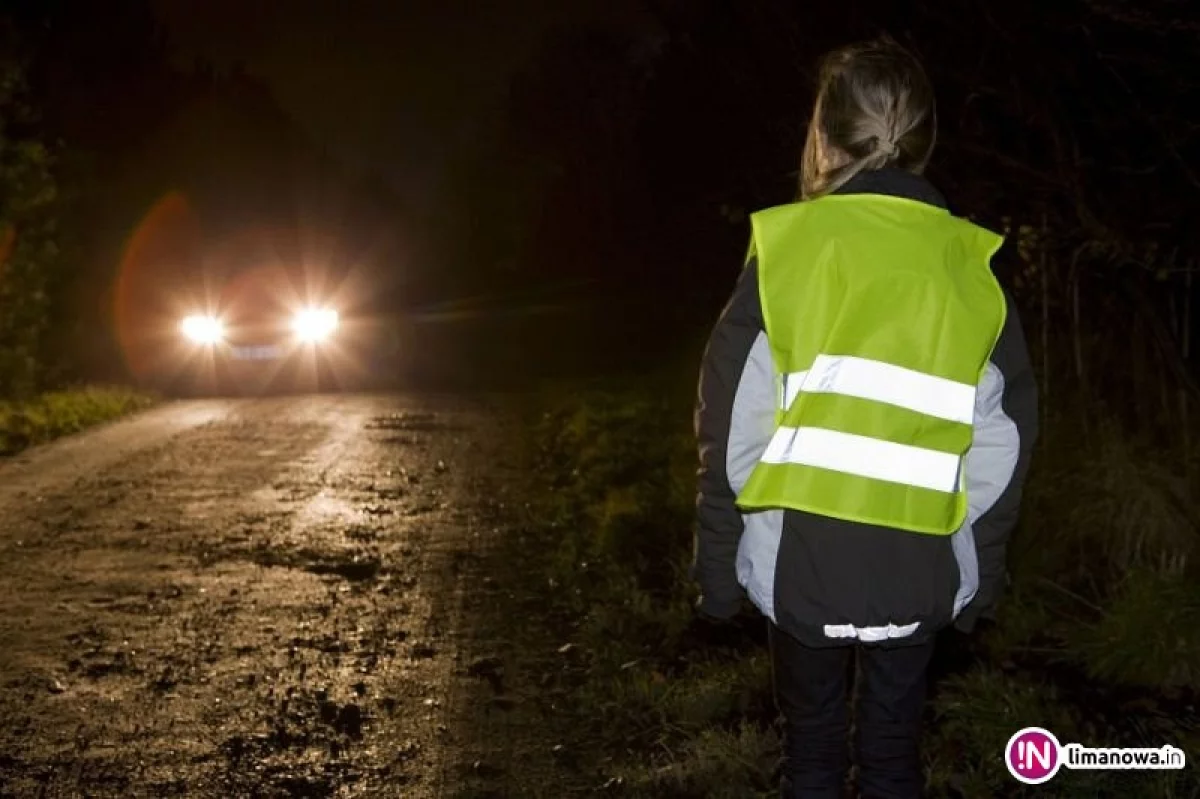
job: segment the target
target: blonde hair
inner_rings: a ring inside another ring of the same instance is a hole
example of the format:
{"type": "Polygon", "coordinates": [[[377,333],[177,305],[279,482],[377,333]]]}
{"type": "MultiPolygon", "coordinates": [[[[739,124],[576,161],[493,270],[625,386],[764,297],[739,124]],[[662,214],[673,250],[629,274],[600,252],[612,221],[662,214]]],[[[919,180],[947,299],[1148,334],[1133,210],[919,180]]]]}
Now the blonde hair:
{"type": "Polygon", "coordinates": [[[936,113],[932,88],[924,69],[913,55],[890,38],[883,38],[844,47],[827,54],[821,62],[817,96],[808,130],[801,163],[800,196],[808,201],[835,191],[859,173],[892,165],[919,174],[925,169],[936,139],[936,113]]]}

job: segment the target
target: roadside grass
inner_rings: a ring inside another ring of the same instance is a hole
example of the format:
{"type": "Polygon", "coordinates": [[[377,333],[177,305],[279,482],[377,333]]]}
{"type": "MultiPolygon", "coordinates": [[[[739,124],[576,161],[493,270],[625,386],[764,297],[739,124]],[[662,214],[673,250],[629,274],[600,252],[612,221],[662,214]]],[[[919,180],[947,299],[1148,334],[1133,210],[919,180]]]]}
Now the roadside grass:
{"type": "Polygon", "coordinates": [[[156,402],[153,396],[124,387],[87,386],[44,393],[24,401],[0,401],[0,456],[11,456],[29,447],[56,439],[146,408],[156,402]]]}
{"type": "MultiPolygon", "coordinates": [[[[543,676],[555,735],[571,752],[575,789],[638,797],[763,797],[776,795],[779,730],[771,693],[764,620],[752,616],[714,639],[698,634],[691,617],[695,590],[686,571],[691,558],[695,457],[691,425],[693,375],[637,383],[548,387],[528,409],[525,462],[531,500],[522,513],[523,550],[505,556],[524,559],[523,578],[544,584],[543,599],[522,611],[537,613],[542,647],[553,638],[564,665],[543,676]]],[[[1026,493],[1023,522],[1010,548],[1012,583],[996,620],[969,637],[948,631],[935,662],[924,749],[929,794],[935,797],[1033,796],[1040,788],[1020,786],[1007,772],[1001,757],[1007,738],[1024,726],[1041,726],[1087,746],[1160,746],[1169,742],[1192,755],[1199,751],[1200,593],[1195,554],[1200,494],[1194,478],[1112,424],[1069,441],[1044,438],[1026,493]]],[[[1182,771],[1137,772],[1061,771],[1054,782],[1055,797],[1200,797],[1194,765],[1182,771]]]]}

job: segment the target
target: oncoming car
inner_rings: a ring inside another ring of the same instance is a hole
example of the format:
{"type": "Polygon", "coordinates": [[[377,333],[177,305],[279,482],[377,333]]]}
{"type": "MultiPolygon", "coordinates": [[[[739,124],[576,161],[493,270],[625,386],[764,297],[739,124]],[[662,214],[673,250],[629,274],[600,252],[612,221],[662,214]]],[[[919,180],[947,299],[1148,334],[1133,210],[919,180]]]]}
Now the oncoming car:
{"type": "Polygon", "coordinates": [[[300,379],[301,384],[311,382],[311,388],[327,387],[322,380],[332,368],[332,351],[341,320],[337,311],[329,308],[303,308],[286,318],[275,316],[259,319],[228,320],[217,314],[192,314],[180,321],[179,332],[184,342],[192,347],[191,358],[202,379],[208,371],[217,382],[214,388],[224,386],[230,390],[264,388],[281,378],[300,379]]]}
{"type": "Polygon", "coordinates": [[[307,302],[296,299],[295,292],[280,290],[275,282],[270,290],[244,283],[226,287],[211,308],[185,310],[177,319],[166,359],[172,379],[170,389],[191,394],[253,394],[271,391],[324,391],[363,386],[380,372],[380,326],[372,316],[362,312],[346,314],[343,302],[307,302]]]}

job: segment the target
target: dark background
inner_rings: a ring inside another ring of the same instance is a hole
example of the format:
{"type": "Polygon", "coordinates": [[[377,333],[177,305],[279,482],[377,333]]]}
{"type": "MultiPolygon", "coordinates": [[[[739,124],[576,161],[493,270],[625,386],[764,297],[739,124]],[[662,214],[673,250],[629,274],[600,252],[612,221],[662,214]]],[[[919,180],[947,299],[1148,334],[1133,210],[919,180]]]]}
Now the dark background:
{"type": "MultiPolygon", "coordinates": [[[[478,728],[490,747],[514,729],[537,730],[542,758],[580,757],[578,777],[641,772],[649,796],[708,795],[725,785],[770,784],[778,750],[767,672],[690,637],[696,452],[689,420],[702,346],[739,273],[752,211],[792,200],[819,55],[832,47],[886,31],[919,53],[936,84],[941,132],[930,175],[957,211],[1008,235],[994,268],[1017,302],[1038,378],[1042,425],[1008,559],[1011,581],[997,620],[936,658],[928,768],[939,795],[1010,796],[1015,788],[996,756],[1014,729],[1033,722],[1083,741],[1193,747],[1200,626],[1195,274],[1200,203],[1200,19],[1193,0],[1051,0],[799,3],[794,0],[635,0],[477,5],[454,3],[0,0],[0,452],[85,425],[89,392],[41,393],[92,382],[150,383],[182,316],[261,273],[282,267],[288,279],[268,283],[376,323],[379,345],[365,356],[376,385],[540,388],[494,405],[520,413],[496,463],[443,427],[428,432],[452,451],[423,485],[469,475],[452,458],[480,463],[513,493],[478,491],[481,502],[511,505],[513,526],[492,528],[497,546],[478,567],[498,580],[470,629],[510,638],[531,659],[508,672],[555,708],[529,707],[537,722],[478,728]],[[691,791],[656,790],[679,778],[691,791]]],[[[228,482],[208,443],[242,451],[257,429],[295,438],[276,406],[307,414],[304,401],[243,405],[262,428],[213,425],[163,451],[164,480],[187,495],[228,482]]],[[[86,522],[90,503],[123,535],[154,542],[155,518],[132,520],[112,498],[122,493],[174,515],[145,471],[114,476],[45,517],[47,548],[102,534],[86,522]]],[[[1193,796],[1191,775],[1075,774],[1062,795],[1095,796],[1193,796]]],[[[398,431],[427,424],[421,414],[368,426],[415,458],[443,457],[398,431]]],[[[368,401],[448,410],[445,396],[417,391],[368,401]]],[[[67,780],[93,777],[62,764],[60,746],[35,768],[67,780]]],[[[307,765],[271,777],[304,776],[328,765],[295,748],[307,765]]],[[[319,427],[304,421],[303,434],[275,452],[288,459],[319,427]]],[[[247,462],[247,479],[263,480],[265,461],[247,462]]],[[[370,463],[344,473],[376,484],[370,463]]],[[[486,422],[506,437],[506,412],[486,422]]]]}
{"type": "Polygon", "coordinates": [[[118,379],[138,370],[144,330],[172,318],[195,295],[197,274],[213,281],[270,257],[297,265],[404,335],[406,359],[379,364],[398,379],[502,377],[658,365],[673,357],[693,357],[735,280],[747,237],[746,213],[792,199],[818,56],[832,46],[887,31],[919,52],[937,85],[941,131],[931,175],[957,211],[1010,234],[997,271],[1018,297],[1043,378],[1126,403],[1134,380],[1190,385],[1192,270],[1195,266],[1200,126],[1196,117],[1199,20],[1187,1],[926,2],[642,1],[554,3],[235,2],[11,0],[5,4],[4,64],[14,90],[0,112],[6,122],[5,163],[28,164],[28,143],[46,154],[32,178],[4,181],[45,202],[7,202],[2,214],[16,244],[2,282],[8,318],[2,328],[9,392],[77,379],[118,379]]]}

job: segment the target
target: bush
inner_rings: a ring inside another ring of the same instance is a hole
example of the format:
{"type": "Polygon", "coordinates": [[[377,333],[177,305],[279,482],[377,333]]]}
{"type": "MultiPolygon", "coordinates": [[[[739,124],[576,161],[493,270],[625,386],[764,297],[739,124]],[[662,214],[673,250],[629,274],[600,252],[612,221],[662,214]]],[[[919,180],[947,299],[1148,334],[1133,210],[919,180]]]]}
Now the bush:
{"type": "Polygon", "coordinates": [[[1030,482],[1026,518],[1037,526],[1026,543],[1039,549],[1046,571],[1054,572],[1055,579],[1068,583],[1107,584],[1123,576],[1130,568],[1148,568],[1178,574],[1188,569],[1200,541],[1200,508],[1196,506],[1197,482],[1175,459],[1164,458],[1162,448],[1153,442],[1140,440],[1109,420],[1090,431],[1080,431],[1079,440],[1064,441],[1060,438],[1038,455],[1030,482]]]}
{"type": "Polygon", "coordinates": [[[25,64],[15,57],[22,47],[13,31],[7,27],[0,29],[0,128],[5,134],[0,136],[0,397],[26,397],[36,388],[43,365],[39,359],[50,322],[50,296],[64,268],[58,250],[55,220],[58,189],[51,171],[53,158],[50,150],[36,138],[26,135],[34,116],[26,89],[25,64]]]}
{"type": "Polygon", "coordinates": [[[1127,575],[1098,621],[1077,631],[1071,643],[1072,649],[1092,678],[1117,683],[1129,683],[1152,688],[1200,690],[1200,587],[1193,581],[1174,575],[1163,575],[1147,570],[1136,570],[1127,575]]]}

